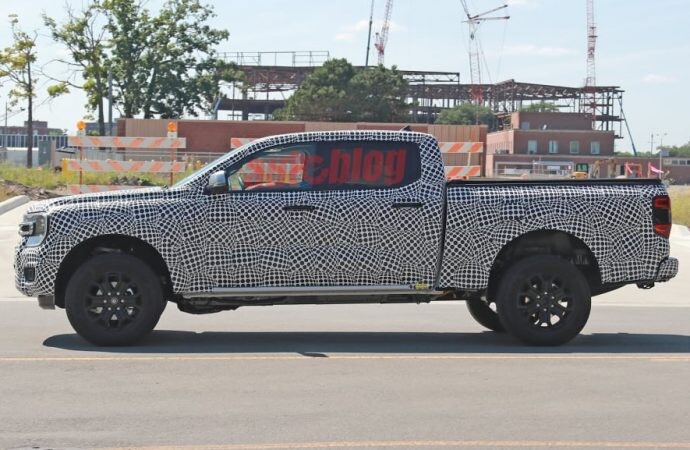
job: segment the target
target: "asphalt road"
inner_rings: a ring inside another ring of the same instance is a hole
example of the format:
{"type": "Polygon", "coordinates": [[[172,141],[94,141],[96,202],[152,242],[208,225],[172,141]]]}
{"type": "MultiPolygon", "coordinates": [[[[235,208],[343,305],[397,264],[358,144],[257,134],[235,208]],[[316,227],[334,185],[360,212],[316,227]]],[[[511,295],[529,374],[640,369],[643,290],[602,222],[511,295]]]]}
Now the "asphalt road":
{"type": "Polygon", "coordinates": [[[629,287],[596,298],[589,325],[571,344],[550,350],[522,347],[504,335],[484,331],[472,321],[463,304],[257,307],[205,316],[185,315],[170,304],[154,334],[139,347],[103,349],[90,346],[73,333],[62,310],[44,311],[14,291],[11,275],[11,254],[20,210],[0,216],[0,435],[0,448],[93,448],[272,449],[339,448],[690,448],[690,295],[690,233],[674,232],[671,251],[682,260],[679,277],[648,292],[629,287]]]}

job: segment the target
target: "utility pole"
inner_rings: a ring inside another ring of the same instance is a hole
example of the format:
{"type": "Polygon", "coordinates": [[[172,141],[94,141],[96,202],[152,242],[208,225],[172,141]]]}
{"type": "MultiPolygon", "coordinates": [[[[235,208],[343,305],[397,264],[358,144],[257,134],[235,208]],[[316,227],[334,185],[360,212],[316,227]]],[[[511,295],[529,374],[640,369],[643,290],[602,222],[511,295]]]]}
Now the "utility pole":
{"type": "Polygon", "coordinates": [[[370,18],[369,19],[368,36],[366,52],[365,67],[368,67],[369,57],[370,51],[370,47],[372,31],[373,20],[374,4],[375,0],[371,0],[370,18]]]}
{"type": "Polygon", "coordinates": [[[112,69],[108,69],[108,81],[107,79],[108,87],[108,100],[109,104],[108,119],[108,127],[109,129],[107,135],[112,136],[113,134],[113,108],[112,85],[112,69]]]}
{"type": "Polygon", "coordinates": [[[7,148],[7,137],[8,119],[8,115],[9,111],[8,107],[8,103],[6,100],[5,107],[5,115],[3,133],[3,147],[7,148]]]}
{"type": "Polygon", "coordinates": [[[34,94],[33,81],[31,71],[31,58],[27,58],[27,83],[28,105],[28,113],[27,136],[27,168],[32,168],[33,164],[33,98],[34,94]]]}
{"type": "MultiPolygon", "coordinates": [[[[663,170],[663,158],[662,160],[663,154],[663,137],[667,135],[667,133],[660,133],[659,135],[660,139],[659,154],[659,170],[663,170]]],[[[659,174],[660,176],[659,175],[660,179],[662,174],[659,174]]]]}

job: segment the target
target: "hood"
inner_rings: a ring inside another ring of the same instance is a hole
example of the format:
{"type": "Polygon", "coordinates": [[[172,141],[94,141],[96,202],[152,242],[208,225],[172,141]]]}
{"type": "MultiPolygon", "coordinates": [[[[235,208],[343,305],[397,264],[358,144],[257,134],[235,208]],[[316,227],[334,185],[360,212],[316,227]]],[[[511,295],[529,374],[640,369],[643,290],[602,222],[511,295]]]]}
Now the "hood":
{"type": "Polygon", "coordinates": [[[64,206],[91,205],[99,203],[122,202],[130,202],[144,200],[152,200],[181,197],[190,195],[188,191],[179,189],[172,190],[167,188],[153,187],[155,188],[135,189],[130,189],[97,193],[83,194],[63,197],[39,202],[33,205],[28,209],[27,213],[48,212],[54,209],[64,206]]]}

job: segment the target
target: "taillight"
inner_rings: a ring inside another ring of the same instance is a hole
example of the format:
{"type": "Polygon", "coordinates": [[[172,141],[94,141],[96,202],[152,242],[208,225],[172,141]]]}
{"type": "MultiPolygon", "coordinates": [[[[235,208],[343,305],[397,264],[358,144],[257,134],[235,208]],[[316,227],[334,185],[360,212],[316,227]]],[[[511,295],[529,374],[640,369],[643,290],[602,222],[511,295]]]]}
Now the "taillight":
{"type": "Polygon", "coordinates": [[[653,197],[653,209],[652,213],[654,232],[669,239],[672,225],[671,214],[671,203],[670,198],[666,195],[658,196],[653,197]]]}

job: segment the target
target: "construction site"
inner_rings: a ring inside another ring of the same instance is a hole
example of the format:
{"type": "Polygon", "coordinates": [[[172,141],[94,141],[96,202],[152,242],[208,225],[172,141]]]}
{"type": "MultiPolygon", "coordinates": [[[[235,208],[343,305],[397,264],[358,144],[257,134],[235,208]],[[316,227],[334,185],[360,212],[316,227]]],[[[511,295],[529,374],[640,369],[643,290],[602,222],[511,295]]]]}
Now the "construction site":
{"type": "MultiPolygon", "coordinates": [[[[445,155],[445,162],[452,167],[466,166],[465,170],[452,172],[493,177],[664,177],[680,183],[690,182],[690,161],[676,158],[639,158],[624,113],[624,90],[619,86],[601,86],[596,83],[596,52],[597,30],[594,14],[594,0],[586,0],[583,5],[587,16],[586,80],[583,86],[532,83],[527,80],[510,79],[494,83],[483,83],[482,71],[485,63],[478,30],[484,22],[509,20],[507,3],[479,14],[472,12],[466,1],[461,1],[469,44],[467,72],[398,69],[407,84],[406,102],[409,106],[408,124],[415,130],[434,134],[440,142],[452,145],[458,135],[472,136],[483,146],[480,154],[445,155]],[[490,108],[497,118],[490,126],[466,125],[467,131],[453,132],[435,125],[440,112],[466,103],[490,108]],[[534,105],[551,104],[549,112],[523,112],[525,108],[534,105]],[[617,140],[624,144],[619,146],[627,156],[615,156],[617,140]]],[[[220,55],[226,62],[235,64],[244,75],[241,85],[230,83],[221,86],[221,93],[213,107],[213,121],[180,121],[180,135],[187,138],[187,151],[196,154],[202,151],[225,152],[231,139],[253,139],[278,133],[333,129],[394,128],[406,124],[306,123],[272,121],[274,112],[285,107],[287,102],[312,72],[333,57],[328,50],[305,51],[225,52],[220,55]]],[[[365,65],[355,67],[359,71],[376,64],[384,65],[394,1],[387,0],[380,31],[373,30],[374,1],[371,5],[365,65]]],[[[162,136],[165,124],[128,119],[117,128],[120,135],[162,136]]]]}
{"type": "MultiPolygon", "coordinates": [[[[485,83],[486,58],[480,40],[479,28],[486,22],[509,21],[508,4],[504,4],[477,14],[462,0],[463,30],[467,32],[467,71],[437,71],[403,68],[398,70],[406,84],[405,102],[409,112],[407,120],[399,123],[311,122],[276,121],[274,116],[312,73],[333,57],[329,50],[241,52],[219,52],[220,59],[235,65],[243,75],[241,82],[221,83],[210,117],[203,119],[156,120],[150,119],[120,119],[113,127],[118,136],[130,138],[169,137],[169,124],[174,124],[175,135],[185,142],[174,152],[159,148],[122,148],[102,138],[99,148],[111,151],[90,151],[90,146],[84,149],[92,159],[194,161],[196,167],[235,147],[231,143],[283,133],[310,131],[354,129],[394,129],[410,124],[413,130],[430,133],[449,148],[468,148],[481,143],[481,151],[470,154],[445,155],[445,160],[453,173],[469,176],[507,177],[566,177],[589,178],[614,177],[661,177],[677,183],[690,183],[690,160],[659,155],[648,158],[639,158],[624,112],[624,90],[619,86],[599,86],[596,81],[596,45],[598,34],[594,13],[594,0],[585,0],[582,6],[587,18],[586,40],[588,53],[583,56],[584,86],[568,86],[510,79],[493,83],[485,83]],[[464,104],[491,109],[495,120],[488,124],[472,123],[438,126],[436,122],[441,112],[464,104]],[[544,112],[530,107],[548,105],[544,112]]],[[[371,2],[365,64],[354,67],[358,72],[385,63],[386,47],[390,36],[394,2],[387,0],[379,31],[374,29],[374,1],[371,2]]],[[[42,162],[78,158],[79,153],[67,143],[67,136],[39,136],[35,139],[45,147],[39,157],[42,162]],[[45,149],[52,141],[52,149],[45,149]]],[[[2,141],[6,147],[20,147],[24,142],[16,132],[12,135],[4,135],[2,141]]],[[[88,132],[95,124],[87,124],[88,132]]]]}

